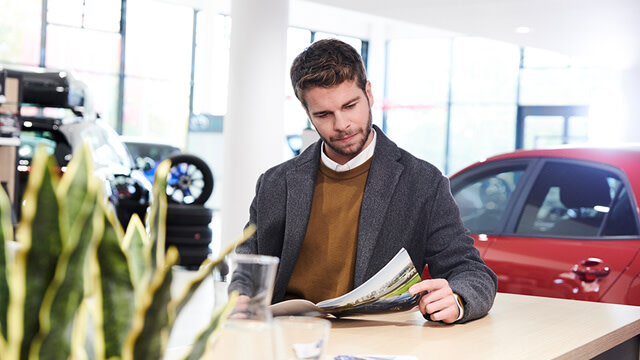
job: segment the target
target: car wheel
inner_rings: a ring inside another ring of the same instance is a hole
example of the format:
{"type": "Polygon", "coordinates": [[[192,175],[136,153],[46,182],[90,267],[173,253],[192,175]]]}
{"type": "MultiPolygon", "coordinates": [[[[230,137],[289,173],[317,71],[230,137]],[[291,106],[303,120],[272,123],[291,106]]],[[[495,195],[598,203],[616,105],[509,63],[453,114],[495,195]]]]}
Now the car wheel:
{"type": "Polygon", "coordinates": [[[178,154],[168,158],[172,164],[168,177],[166,193],[168,201],[172,203],[187,204],[195,204],[202,205],[208,200],[212,192],[214,184],[213,175],[209,167],[204,160],[196,156],[188,154],[178,154]]]}
{"type": "Polygon", "coordinates": [[[213,216],[213,210],[204,206],[200,206],[177,204],[168,204],[167,209],[166,224],[168,228],[176,226],[207,226],[211,223],[213,216]]]}

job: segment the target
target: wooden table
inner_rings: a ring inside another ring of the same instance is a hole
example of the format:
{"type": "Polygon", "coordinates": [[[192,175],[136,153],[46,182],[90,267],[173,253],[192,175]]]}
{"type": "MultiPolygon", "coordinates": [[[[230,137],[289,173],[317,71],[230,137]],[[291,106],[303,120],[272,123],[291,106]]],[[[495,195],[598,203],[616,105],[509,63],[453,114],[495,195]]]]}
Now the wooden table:
{"type": "MultiPolygon", "coordinates": [[[[417,310],[407,312],[333,319],[328,346],[328,355],[324,360],[329,360],[338,355],[409,355],[421,359],[438,360],[479,359],[483,360],[518,359],[575,359],[584,360],[598,356],[598,359],[638,359],[638,347],[640,336],[640,307],[528,296],[499,293],[489,314],[485,317],[465,324],[449,325],[425,321],[417,310]]],[[[189,340],[181,339],[168,349],[165,360],[176,360],[189,348],[189,340]]],[[[206,323],[208,317],[204,315],[211,305],[198,304],[195,315],[206,323]]],[[[189,318],[189,327],[194,327],[194,318],[189,318]]],[[[190,335],[182,329],[181,335],[190,335]]],[[[221,351],[219,342],[215,348],[221,351]]],[[[212,300],[208,294],[204,299],[212,300]]],[[[261,337],[268,339],[268,334],[261,337]]],[[[212,359],[222,358],[217,355],[212,359]]]]}
{"type": "MultiPolygon", "coordinates": [[[[466,324],[454,325],[426,322],[418,311],[333,320],[328,349],[330,355],[412,355],[420,359],[590,359],[626,341],[635,342],[635,347],[631,346],[632,358],[638,359],[637,339],[640,332],[640,307],[507,294],[499,293],[492,309],[486,317],[466,324]]],[[[629,352],[626,345],[624,351],[629,352]]]]}

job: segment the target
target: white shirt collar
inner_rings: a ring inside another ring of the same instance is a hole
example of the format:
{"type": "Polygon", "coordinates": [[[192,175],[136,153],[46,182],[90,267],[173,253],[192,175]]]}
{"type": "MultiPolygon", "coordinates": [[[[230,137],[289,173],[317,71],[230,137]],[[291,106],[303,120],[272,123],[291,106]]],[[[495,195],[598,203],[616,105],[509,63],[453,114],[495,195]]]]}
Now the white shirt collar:
{"type": "Polygon", "coordinates": [[[325,154],[324,149],[324,143],[322,144],[321,155],[321,159],[325,166],[337,172],[342,172],[350,170],[357,167],[361,165],[372,157],[375,149],[377,135],[375,130],[372,129],[373,134],[373,138],[372,142],[355,157],[343,165],[341,165],[336,162],[332,160],[325,154]]]}

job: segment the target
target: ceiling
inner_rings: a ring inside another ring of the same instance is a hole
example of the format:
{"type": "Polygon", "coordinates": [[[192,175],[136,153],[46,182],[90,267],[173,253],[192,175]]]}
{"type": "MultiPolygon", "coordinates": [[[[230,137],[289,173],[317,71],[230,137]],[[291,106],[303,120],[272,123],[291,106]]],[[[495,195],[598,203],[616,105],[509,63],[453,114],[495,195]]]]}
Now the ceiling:
{"type": "Polygon", "coordinates": [[[526,46],[552,50],[569,56],[586,57],[611,63],[621,67],[640,67],[640,0],[539,0],[533,1],[511,0],[347,0],[308,0],[309,2],[321,4],[438,29],[446,30],[465,35],[484,37],[526,46]],[[531,32],[524,34],[515,32],[520,27],[528,27],[531,32]]]}

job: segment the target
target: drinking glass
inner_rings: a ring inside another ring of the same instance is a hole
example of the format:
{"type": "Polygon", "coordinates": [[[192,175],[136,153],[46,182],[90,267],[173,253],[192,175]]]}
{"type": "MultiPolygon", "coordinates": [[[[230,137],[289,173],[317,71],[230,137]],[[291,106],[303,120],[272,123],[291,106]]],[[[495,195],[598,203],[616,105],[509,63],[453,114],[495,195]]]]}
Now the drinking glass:
{"type": "Polygon", "coordinates": [[[230,274],[232,281],[240,281],[244,286],[243,292],[249,297],[247,301],[237,303],[232,313],[225,323],[219,336],[213,345],[213,359],[262,359],[269,360],[276,359],[273,354],[273,344],[271,327],[273,318],[269,309],[271,302],[277,268],[279,261],[277,257],[258,255],[234,254],[229,257],[230,274]]]}
{"type": "Polygon", "coordinates": [[[278,317],[274,319],[273,326],[273,330],[276,359],[281,360],[318,360],[323,359],[327,345],[331,323],[329,320],[315,317],[291,316],[289,317],[278,317]]]}

